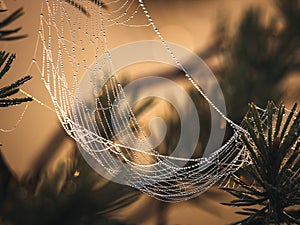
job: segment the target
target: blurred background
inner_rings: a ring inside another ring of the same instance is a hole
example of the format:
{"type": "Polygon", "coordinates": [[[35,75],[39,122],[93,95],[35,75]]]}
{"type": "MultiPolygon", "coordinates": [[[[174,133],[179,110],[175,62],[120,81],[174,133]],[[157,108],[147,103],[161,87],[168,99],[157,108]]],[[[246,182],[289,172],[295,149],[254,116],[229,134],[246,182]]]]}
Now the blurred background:
{"type": "MultiPolygon", "coordinates": [[[[74,153],[75,143],[66,136],[57,119],[55,113],[43,105],[34,101],[29,103],[28,107],[22,117],[27,102],[18,106],[0,109],[0,129],[12,129],[21,117],[23,118],[13,132],[1,132],[0,140],[3,163],[16,179],[27,177],[26,186],[18,187],[18,192],[22,197],[9,203],[19,205],[6,214],[20,219],[15,219],[13,224],[22,223],[22,219],[26,213],[34,217],[57,218],[57,221],[30,218],[26,224],[51,224],[121,224],[161,225],[190,224],[227,224],[241,218],[234,214],[234,208],[223,206],[219,202],[228,201],[232,197],[214,187],[206,193],[191,201],[175,204],[162,203],[129,188],[109,183],[89,170],[78,154],[74,153]],[[43,198],[36,198],[37,206],[26,200],[32,189],[34,197],[37,191],[42,194],[43,198]],[[54,203],[48,200],[52,198],[59,199],[54,203]],[[62,217],[71,219],[61,222],[62,217]],[[70,207],[69,211],[64,209],[70,207]]],[[[300,57],[299,53],[300,47],[300,4],[297,0],[295,6],[283,0],[157,0],[147,0],[146,4],[152,17],[166,40],[184,46],[197,54],[208,64],[215,74],[224,92],[229,117],[239,124],[247,110],[247,104],[252,101],[264,108],[269,99],[278,103],[282,102],[289,107],[300,99],[300,57]]],[[[34,67],[30,67],[33,58],[39,24],[40,0],[6,0],[5,4],[8,10],[0,14],[2,20],[20,7],[24,7],[24,15],[7,27],[11,28],[22,27],[19,33],[29,35],[25,38],[13,41],[1,41],[1,50],[18,54],[8,75],[1,79],[1,85],[9,84],[21,76],[29,74],[34,78],[21,88],[43,103],[53,108],[50,98],[41,80],[40,74],[34,67]]],[[[119,45],[134,41],[155,38],[153,30],[130,29],[130,33],[121,28],[112,28],[109,32],[109,47],[113,48],[119,45]]],[[[169,68],[162,71],[156,68],[142,66],[129,68],[122,72],[134,77],[152,74],[179,79],[175,71],[169,68]]],[[[5,212],[7,205],[0,209],[5,212]]]]}

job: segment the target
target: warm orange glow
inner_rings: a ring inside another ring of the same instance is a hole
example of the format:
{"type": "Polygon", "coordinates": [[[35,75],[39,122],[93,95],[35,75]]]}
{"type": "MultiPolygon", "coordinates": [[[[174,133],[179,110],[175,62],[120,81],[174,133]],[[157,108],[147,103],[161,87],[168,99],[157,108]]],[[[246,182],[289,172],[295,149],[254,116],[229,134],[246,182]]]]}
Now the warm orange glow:
{"type": "Polygon", "coordinates": [[[74,177],[78,177],[80,174],[80,172],[76,170],[74,173],[74,177]]]}

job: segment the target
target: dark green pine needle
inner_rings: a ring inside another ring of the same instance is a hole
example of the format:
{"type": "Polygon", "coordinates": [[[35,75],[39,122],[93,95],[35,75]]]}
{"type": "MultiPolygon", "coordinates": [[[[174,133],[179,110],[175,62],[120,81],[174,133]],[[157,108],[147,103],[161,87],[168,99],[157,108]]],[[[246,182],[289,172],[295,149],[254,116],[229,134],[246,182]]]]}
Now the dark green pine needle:
{"type": "Polygon", "coordinates": [[[227,192],[237,198],[227,203],[221,204],[234,207],[244,207],[236,213],[246,216],[246,218],[233,224],[300,224],[299,212],[294,214],[292,210],[296,205],[299,209],[300,199],[300,158],[299,154],[300,140],[300,113],[297,113],[297,105],[295,104],[293,108],[289,113],[285,115],[286,110],[282,104],[277,110],[273,103],[269,102],[267,109],[266,116],[262,119],[254,103],[250,105],[250,111],[245,120],[246,128],[249,133],[248,136],[242,134],[241,138],[253,163],[244,167],[241,172],[248,178],[247,181],[235,175],[232,175],[232,181],[239,187],[235,189],[229,188],[222,188],[227,192]]]}
{"type": "MultiPolygon", "coordinates": [[[[28,75],[22,78],[21,78],[14,82],[9,85],[0,88],[0,107],[7,107],[20,104],[24,102],[32,101],[32,98],[28,97],[17,98],[12,96],[19,92],[19,87],[28,81],[32,78],[32,77],[28,75]]],[[[12,64],[16,57],[16,55],[14,54],[7,53],[4,51],[0,51],[0,79],[7,74],[10,69],[12,64]]]]}

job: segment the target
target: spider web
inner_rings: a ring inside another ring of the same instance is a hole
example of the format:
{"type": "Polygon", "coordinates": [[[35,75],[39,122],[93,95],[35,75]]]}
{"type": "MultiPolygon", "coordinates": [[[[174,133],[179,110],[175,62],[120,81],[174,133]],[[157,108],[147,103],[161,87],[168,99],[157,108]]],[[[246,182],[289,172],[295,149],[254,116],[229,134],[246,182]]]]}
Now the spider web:
{"type": "Polygon", "coordinates": [[[40,69],[42,79],[52,99],[57,116],[66,132],[80,145],[81,151],[89,163],[116,182],[127,181],[125,183],[162,201],[174,202],[186,200],[200,195],[218,181],[242,166],[244,162],[249,160],[244,146],[239,138],[240,134],[246,132],[242,127],[237,125],[224,115],[205,94],[197,83],[186,71],[162,36],[147,10],[142,0],[114,0],[105,2],[105,6],[110,10],[105,10],[103,5],[97,0],[93,1],[84,0],[80,3],[86,8],[78,10],[75,2],[70,1],[71,5],[62,0],[45,0],[40,17],[39,41],[41,52],[41,57],[36,56],[34,62],[40,69]],[[105,29],[112,26],[124,26],[132,28],[141,27],[151,27],[176,65],[184,72],[186,77],[196,90],[220,116],[224,118],[234,131],[233,136],[219,149],[207,157],[194,159],[175,157],[161,154],[152,147],[134,114],[126,97],[123,88],[116,75],[112,73],[112,61],[107,43],[108,37],[105,29]],[[90,88],[84,89],[80,86],[80,78],[84,73],[89,73],[90,88]],[[145,23],[138,25],[136,17],[145,16],[145,23]],[[87,67],[96,60],[96,64],[92,69],[87,67]],[[84,15],[83,11],[89,12],[89,16],[84,15]]]}

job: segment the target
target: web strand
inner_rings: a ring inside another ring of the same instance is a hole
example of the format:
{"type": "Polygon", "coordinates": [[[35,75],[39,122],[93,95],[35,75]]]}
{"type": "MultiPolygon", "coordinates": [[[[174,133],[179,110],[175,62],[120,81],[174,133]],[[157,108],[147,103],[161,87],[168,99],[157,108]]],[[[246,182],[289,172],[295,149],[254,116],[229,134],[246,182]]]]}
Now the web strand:
{"type": "MultiPolygon", "coordinates": [[[[83,0],[82,3],[90,14],[89,18],[73,6],[59,0],[45,0],[40,18],[39,43],[34,57],[38,68],[45,86],[51,97],[58,118],[66,132],[78,143],[85,157],[92,159],[102,171],[118,181],[122,179],[127,181],[127,184],[163,201],[174,202],[186,200],[197,196],[204,192],[221,179],[240,168],[249,158],[240,137],[241,134],[248,135],[243,126],[238,125],[231,120],[213,103],[187,71],[177,58],[160,33],[142,0],[115,0],[105,3],[109,10],[105,11],[100,1],[93,3],[91,1],[83,0]],[[195,89],[208,103],[234,130],[233,136],[219,149],[205,158],[188,158],[163,155],[151,146],[129,103],[122,85],[116,74],[112,74],[113,61],[111,57],[108,43],[109,39],[106,28],[119,25],[134,27],[147,27],[151,26],[165,48],[177,66],[182,70],[189,81],[195,89]],[[140,13],[144,14],[147,20],[144,24],[135,25],[135,18],[140,13]],[[81,86],[82,82],[80,80],[83,75],[87,76],[89,87],[81,86]]],[[[265,112],[261,110],[261,118],[265,117],[265,112]]]]}

